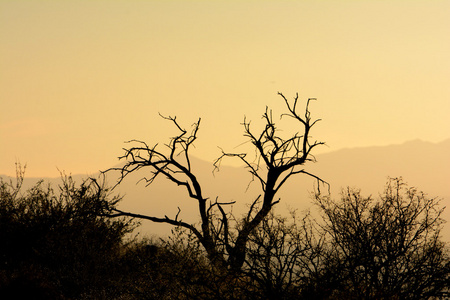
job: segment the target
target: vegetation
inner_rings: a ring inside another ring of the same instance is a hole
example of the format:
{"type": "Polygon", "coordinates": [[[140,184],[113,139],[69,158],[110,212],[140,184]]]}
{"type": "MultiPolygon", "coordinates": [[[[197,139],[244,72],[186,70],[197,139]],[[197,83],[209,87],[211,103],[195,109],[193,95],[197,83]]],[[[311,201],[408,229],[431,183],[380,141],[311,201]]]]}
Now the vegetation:
{"type": "Polygon", "coordinates": [[[12,299],[60,299],[99,298],[114,294],[119,286],[119,269],[115,269],[116,262],[120,256],[124,246],[123,239],[125,235],[133,230],[134,226],[130,220],[107,218],[103,213],[108,206],[113,206],[119,201],[117,197],[109,198],[107,189],[97,184],[97,182],[87,180],[77,187],[70,177],[64,176],[58,192],[41,181],[22,194],[23,172],[19,167],[17,183],[0,181],[0,279],[1,295],[10,295],[12,299]]]}
{"type": "Polygon", "coordinates": [[[70,177],[64,177],[58,193],[41,182],[24,193],[20,191],[21,176],[16,184],[0,180],[0,233],[2,241],[0,249],[0,292],[5,299],[279,299],[447,299],[450,295],[450,259],[448,245],[441,240],[440,231],[443,221],[440,217],[442,211],[437,200],[406,186],[401,179],[390,179],[383,194],[377,200],[362,196],[360,191],[347,189],[340,200],[331,200],[329,196],[315,195],[320,218],[313,218],[311,213],[300,217],[294,213],[289,217],[276,216],[272,211],[249,236],[246,257],[240,272],[219,272],[211,263],[206,252],[196,236],[181,226],[175,227],[170,236],[160,240],[124,238],[137,225],[129,219],[110,218],[105,215],[115,206],[120,198],[109,196],[107,188],[90,179],[77,186],[70,177]]]}
{"type": "Polygon", "coordinates": [[[225,209],[230,203],[211,200],[203,195],[201,185],[191,167],[189,150],[198,136],[200,118],[190,133],[181,127],[175,118],[167,118],[180,132],[161,150],[157,145],[150,147],[143,141],[132,141],[135,146],[125,150],[123,167],[109,170],[120,172],[119,183],[132,173],[148,169],[150,175],[141,177],[149,184],[161,176],[186,190],[188,196],[196,201],[200,218],[196,225],[183,222],[179,213],[173,217],[148,216],[133,212],[125,212],[117,207],[121,197],[112,195],[109,188],[101,180],[89,178],[77,185],[70,176],[63,175],[61,184],[57,189],[41,181],[27,191],[22,190],[24,171],[19,165],[16,182],[0,180],[0,296],[7,299],[448,299],[450,295],[450,255],[448,246],[439,235],[443,224],[440,201],[406,185],[401,178],[389,179],[384,191],[378,198],[364,197],[359,190],[349,188],[342,192],[341,199],[335,200],[317,190],[313,198],[317,209],[302,216],[293,211],[290,217],[275,215],[274,206],[282,200],[276,198],[278,192],[294,175],[303,174],[315,178],[319,183],[326,184],[321,178],[306,171],[303,166],[314,159],[311,150],[324,143],[310,140],[310,130],[318,122],[311,119],[308,98],[304,114],[300,115],[297,110],[298,95],[291,103],[280,93],[288,111],[280,117],[290,117],[301,126],[301,132],[282,137],[274,122],[269,108],[263,113],[264,128],[256,134],[245,119],[243,123],[245,134],[257,154],[252,160],[247,153],[223,153],[214,165],[217,170],[222,159],[229,157],[240,159],[262,190],[254,199],[243,217],[234,216],[225,209]],[[130,234],[138,225],[136,218],[173,225],[172,235],[159,239],[138,239],[130,234]]]}
{"type": "Polygon", "coordinates": [[[200,118],[194,125],[191,133],[180,126],[175,117],[165,118],[173,123],[180,133],[171,139],[164,149],[160,149],[157,144],[149,147],[146,142],[133,140],[134,146],[125,150],[125,154],[119,158],[127,160],[123,167],[108,169],[107,171],[120,171],[119,185],[129,174],[145,170],[149,172],[143,174],[142,180],[146,181],[148,185],[152,184],[157,177],[161,176],[177,185],[186,189],[187,196],[196,200],[200,219],[200,227],[182,221],[178,213],[174,218],[167,217],[147,216],[132,212],[115,209],[113,216],[129,216],[182,227],[190,231],[204,248],[212,265],[220,271],[230,270],[234,272],[240,272],[245,261],[248,241],[251,234],[264,220],[279,201],[276,197],[277,193],[287,181],[295,175],[302,174],[314,177],[320,182],[325,183],[321,178],[306,171],[303,167],[306,162],[314,161],[313,150],[324,142],[311,141],[310,131],[319,120],[312,120],[309,109],[309,105],[313,98],[307,100],[304,115],[298,113],[298,94],[293,101],[288,101],[284,95],[279,93],[285,103],[287,111],[279,117],[292,118],[300,127],[301,133],[295,132],[289,136],[283,137],[273,120],[272,111],[267,108],[263,116],[265,127],[255,134],[249,122],[244,119],[243,125],[246,136],[253,146],[256,156],[254,160],[248,159],[248,153],[231,153],[223,152],[214,165],[218,169],[222,159],[226,157],[232,157],[240,159],[251,174],[253,179],[260,183],[262,193],[252,202],[246,215],[240,220],[231,224],[232,218],[223,207],[234,203],[219,202],[217,197],[214,202],[203,195],[202,186],[191,167],[189,150],[193,147],[200,125],[200,118]]]}
{"type": "Polygon", "coordinates": [[[440,232],[443,221],[440,217],[443,211],[437,198],[431,198],[404,183],[401,178],[388,180],[386,188],[378,201],[370,197],[362,197],[359,191],[348,189],[339,202],[332,201],[327,197],[318,197],[317,201],[325,221],[321,231],[329,237],[329,261],[326,265],[329,270],[334,270],[334,274],[328,277],[336,294],[348,299],[428,299],[433,297],[444,298],[450,296],[450,264],[448,248],[441,239],[440,232]]]}

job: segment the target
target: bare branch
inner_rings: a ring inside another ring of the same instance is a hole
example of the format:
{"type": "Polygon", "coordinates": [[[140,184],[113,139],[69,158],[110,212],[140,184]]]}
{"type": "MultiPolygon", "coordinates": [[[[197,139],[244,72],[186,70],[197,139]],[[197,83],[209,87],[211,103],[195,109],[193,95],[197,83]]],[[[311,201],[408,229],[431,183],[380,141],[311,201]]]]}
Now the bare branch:
{"type": "Polygon", "coordinates": [[[284,101],[288,112],[281,115],[280,119],[286,116],[295,120],[300,127],[295,129],[293,133],[287,138],[281,136],[273,118],[273,112],[267,106],[262,116],[265,125],[258,131],[254,130],[250,122],[244,117],[243,123],[244,135],[254,147],[255,156],[250,158],[247,153],[232,153],[221,150],[221,155],[215,160],[213,174],[220,169],[220,164],[225,157],[238,158],[243,164],[252,177],[249,185],[256,179],[260,183],[262,194],[255,199],[250,206],[248,212],[238,224],[237,234],[232,234],[229,222],[230,215],[225,211],[224,206],[235,202],[221,203],[217,201],[207,204],[208,198],[204,197],[200,183],[193,173],[189,151],[196,141],[201,119],[191,125],[191,129],[187,130],[180,125],[176,117],[160,115],[163,119],[168,120],[178,130],[178,134],[170,138],[168,143],[161,147],[157,144],[151,147],[147,143],[137,140],[128,141],[133,146],[124,149],[124,153],[119,159],[125,160],[125,164],[118,168],[112,168],[106,171],[119,171],[119,178],[116,185],[121,183],[128,175],[144,169],[150,172],[141,178],[148,185],[152,184],[157,177],[163,176],[171,182],[185,189],[189,197],[197,201],[201,230],[197,230],[194,226],[183,222],[179,220],[180,208],[174,218],[165,217],[161,218],[130,213],[116,210],[114,215],[125,215],[178,226],[182,226],[192,231],[198,238],[206,250],[211,261],[218,262],[222,267],[226,265],[231,269],[236,271],[240,270],[245,259],[246,247],[250,233],[267,217],[274,205],[280,202],[276,195],[285,182],[294,175],[305,174],[316,179],[319,183],[328,184],[319,177],[304,170],[303,165],[307,162],[316,160],[311,153],[316,147],[325,143],[310,140],[310,130],[319,120],[312,120],[308,105],[316,98],[309,98],[306,103],[304,114],[298,113],[298,93],[291,102],[283,94],[278,93],[284,101]],[[214,208],[218,209],[218,217],[214,213],[214,208]],[[228,256],[224,256],[224,245],[228,256]]]}
{"type": "Polygon", "coordinates": [[[175,219],[172,219],[166,216],[163,218],[154,217],[145,215],[128,212],[123,211],[118,209],[113,209],[114,213],[109,214],[108,216],[113,217],[127,216],[129,217],[143,219],[158,223],[167,223],[176,226],[181,226],[190,230],[200,239],[202,238],[202,234],[192,225],[184,222],[180,220],[177,220],[180,210],[178,212],[175,219]]]}
{"type": "MultiPolygon", "coordinates": [[[[278,135],[278,131],[273,119],[271,110],[267,107],[262,117],[265,122],[264,128],[257,134],[253,133],[249,123],[244,117],[244,136],[248,137],[255,147],[257,165],[250,163],[245,153],[227,153],[222,150],[222,154],[215,162],[216,171],[224,157],[236,157],[244,163],[248,171],[252,174],[252,178],[257,178],[260,182],[264,193],[261,206],[253,217],[251,217],[256,201],[252,205],[249,212],[244,220],[244,224],[237,237],[234,248],[235,256],[230,257],[230,264],[238,268],[241,266],[245,258],[245,246],[249,235],[267,215],[275,204],[279,203],[280,200],[274,200],[275,195],[289,178],[294,175],[301,174],[305,174],[316,179],[320,183],[329,185],[319,177],[304,170],[295,170],[309,161],[315,161],[315,157],[310,158],[311,152],[314,148],[325,143],[315,141],[312,145],[309,141],[309,133],[312,126],[316,124],[319,120],[311,121],[309,105],[316,98],[309,98],[306,103],[305,111],[303,118],[297,111],[298,105],[298,95],[297,93],[292,104],[283,94],[277,93],[283,98],[289,113],[282,114],[281,117],[286,116],[299,121],[303,128],[302,133],[296,132],[288,138],[285,139],[278,135]],[[264,167],[260,167],[260,162],[264,167]]],[[[320,194],[320,188],[318,185],[318,191],[320,194]]]]}

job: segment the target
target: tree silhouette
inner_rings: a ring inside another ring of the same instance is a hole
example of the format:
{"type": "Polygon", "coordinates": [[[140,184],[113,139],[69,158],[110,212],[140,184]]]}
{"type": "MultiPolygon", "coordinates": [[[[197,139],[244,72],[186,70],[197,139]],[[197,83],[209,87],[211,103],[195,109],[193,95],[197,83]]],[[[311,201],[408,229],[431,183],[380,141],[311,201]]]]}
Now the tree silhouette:
{"type": "Polygon", "coordinates": [[[293,214],[291,219],[270,213],[251,234],[248,244],[248,254],[242,271],[251,279],[247,281],[247,290],[252,292],[250,299],[448,299],[450,295],[450,256],[448,244],[443,241],[440,233],[444,220],[440,219],[444,208],[440,206],[438,198],[431,198],[414,188],[407,186],[400,177],[389,179],[384,191],[378,199],[362,196],[359,190],[347,188],[339,200],[332,200],[329,195],[317,195],[316,199],[320,214],[318,218],[313,218],[311,214],[306,214],[302,219],[293,214]]]}
{"type": "MultiPolygon", "coordinates": [[[[295,212],[291,212],[291,218],[279,216],[271,212],[252,233],[249,240],[248,253],[244,267],[244,271],[252,280],[254,293],[251,298],[256,299],[299,299],[301,294],[310,288],[311,283],[318,272],[318,269],[322,269],[326,256],[325,240],[323,234],[316,230],[314,222],[309,213],[300,219],[295,212]]],[[[319,299],[319,292],[305,299],[319,299]]]]}
{"type": "Polygon", "coordinates": [[[303,167],[306,162],[315,160],[311,150],[325,143],[310,140],[310,132],[312,128],[319,120],[312,120],[310,115],[309,106],[314,97],[307,100],[303,116],[298,111],[298,93],[291,102],[283,94],[278,93],[282,98],[288,111],[280,116],[291,118],[299,123],[301,135],[298,131],[287,138],[281,138],[272,116],[272,111],[267,108],[263,116],[265,124],[264,128],[256,134],[253,130],[250,123],[245,118],[243,124],[245,135],[253,146],[256,153],[256,161],[249,160],[247,153],[230,153],[223,151],[221,156],[214,163],[215,170],[219,169],[221,161],[226,157],[233,157],[242,161],[249,172],[260,183],[261,193],[252,203],[245,217],[233,229],[230,223],[230,215],[226,213],[224,207],[233,203],[219,202],[217,197],[213,202],[203,195],[202,186],[192,169],[189,151],[197,138],[201,119],[194,123],[190,133],[180,125],[175,117],[163,117],[174,124],[180,133],[170,139],[169,143],[163,149],[157,144],[150,146],[145,141],[131,140],[136,145],[125,149],[125,154],[119,158],[126,160],[124,167],[107,169],[107,172],[115,170],[120,172],[119,184],[131,173],[137,172],[144,168],[149,171],[149,176],[141,177],[148,185],[152,184],[157,177],[162,176],[177,185],[185,188],[189,197],[196,200],[200,217],[200,229],[196,225],[184,222],[180,217],[180,210],[175,217],[165,217],[149,216],[131,212],[126,212],[115,208],[111,216],[129,216],[186,228],[194,234],[207,252],[210,261],[216,268],[225,269],[240,270],[245,260],[247,244],[251,233],[267,216],[272,209],[279,201],[274,197],[281,188],[293,175],[302,174],[314,177],[321,183],[325,183],[321,178],[306,171],[303,167]]]}
{"type": "Polygon", "coordinates": [[[341,201],[333,201],[327,196],[316,197],[322,211],[325,223],[322,228],[329,239],[329,250],[328,261],[324,268],[328,270],[326,278],[335,282],[327,286],[333,286],[336,294],[340,294],[343,298],[352,299],[442,299],[450,297],[450,264],[449,249],[441,239],[440,231],[443,223],[441,216],[443,209],[439,205],[439,199],[431,198],[414,188],[407,186],[400,177],[388,180],[386,188],[379,200],[361,196],[360,191],[348,188],[343,194],[341,201]]]}

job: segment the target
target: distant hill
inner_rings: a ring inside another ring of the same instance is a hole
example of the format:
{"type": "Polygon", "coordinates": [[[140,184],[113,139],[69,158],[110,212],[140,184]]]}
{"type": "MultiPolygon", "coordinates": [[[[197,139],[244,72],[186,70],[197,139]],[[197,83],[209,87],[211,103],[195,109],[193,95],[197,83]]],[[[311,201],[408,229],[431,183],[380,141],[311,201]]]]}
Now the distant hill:
{"type": "Polygon", "coordinates": [[[323,176],[330,179],[332,186],[336,187],[349,185],[360,187],[372,193],[380,190],[379,186],[385,182],[387,176],[395,177],[402,176],[409,184],[417,187],[433,196],[450,197],[450,139],[440,143],[432,143],[416,140],[397,145],[344,149],[318,156],[319,163],[313,166],[323,176]]]}
{"type": "MultiPolygon", "coordinates": [[[[431,197],[443,198],[442,204],[447,205],[450,201],[450,139],[440,143],[432,143],[416,140],[397,145],[343,149],[316,156],[318,162],[305,165],[306,170],[319,176],[331,184],[331,193],[334,198],[338,198],[340,190],[348,186],[360,188],[364,195],[376,195],[382,191],[388,176],[393,177],[402,176],[407,183],[418,188],[426,193],[431,197]]],[[[193,222],[198,220],[196,202],[188,197],[184,189],[173,184],[162,178],[158,179],[150,186],[146,188],[144,182],[136,183],[145,173],[133,174],[114,190],[125,197],[119,207],[125,210],[156,216],[175,216],[180,206],[182,221],[193,222]]],[[[212,174],[213,164],[193,157],[192,161],[194,173],[198,176],[204,190],[204,196],[224,202],[234,201],[238,202],[233,206],[233,212],[238,215],[242,214],[253,199],[257,197],[259,190],[259,183],[255,181],[247,188],[252,177],[242,168],[226,166],[226,159],[218,173],[212,174]]],[[[314,179],[299,175],[285,185],[279,195],[281,201],[277,208],[277,212],[284,213],[289,209],[305,210],[312,207],[311,193],[317,185],[314,179]]],[[[168,225],[155,224],[144,220],[141,228],[142,234],[167,234],[172,228],[168,225]]],[[[35,178],[26,178],[25,186],[29,186],[39,180],[35,178]]],[[[110,173],[108,179],[110,184],[114,183],[116,174],[110,173]]],[[[450,241],[450,228],[445,228],[444,232],[446,239],[450,241]]],[[[444,218],[450,222],[450,208],[445,213],[444,218]]],[[[53,178],[47,180],[53,183],[60,183],[59,179],[53,178]]],[[[79,183],[83,177],[76,174],[75,178],[79,183]]],[[[450,227],[450,223],[445,226],[450,227]]]]}

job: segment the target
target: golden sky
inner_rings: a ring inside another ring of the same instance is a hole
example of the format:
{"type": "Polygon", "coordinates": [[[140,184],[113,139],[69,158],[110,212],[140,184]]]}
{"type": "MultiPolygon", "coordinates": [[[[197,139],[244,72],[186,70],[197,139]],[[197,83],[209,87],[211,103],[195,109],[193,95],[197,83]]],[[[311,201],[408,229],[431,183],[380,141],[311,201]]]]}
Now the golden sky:
{"type": "Polygon", "coordinates": [[[321,151],[330,151],[342,148],[391,144],[419,138],[426,141],[439,142],[450,137],[450,1],[397,1],[137,1],[3,1],[0,6],[0,174],[14,175],[16,161],[28,164],[27,176],[58,176],[58,168],[69,173],[91,174],[116,164],[125,140],[142,139],[150,144],[167,142],[167,137],[175,133],[170,123],[162,120],[157,114],[176,115],[181,123],[188,127],[201,116],[202,122],[194,155],[211,161],[221,154],[217,145],[229,151],[241,151],[236,146],[243,142],[241,123],[244,115],[257,123],[267,104],[275,113],[282,112],[282,102],[277,92],[293,97],[297,91],[301,99],[318,98],[311,106],[312,115],[323,120],[312,133],[313,137],[329,144],[321,151]]]}

